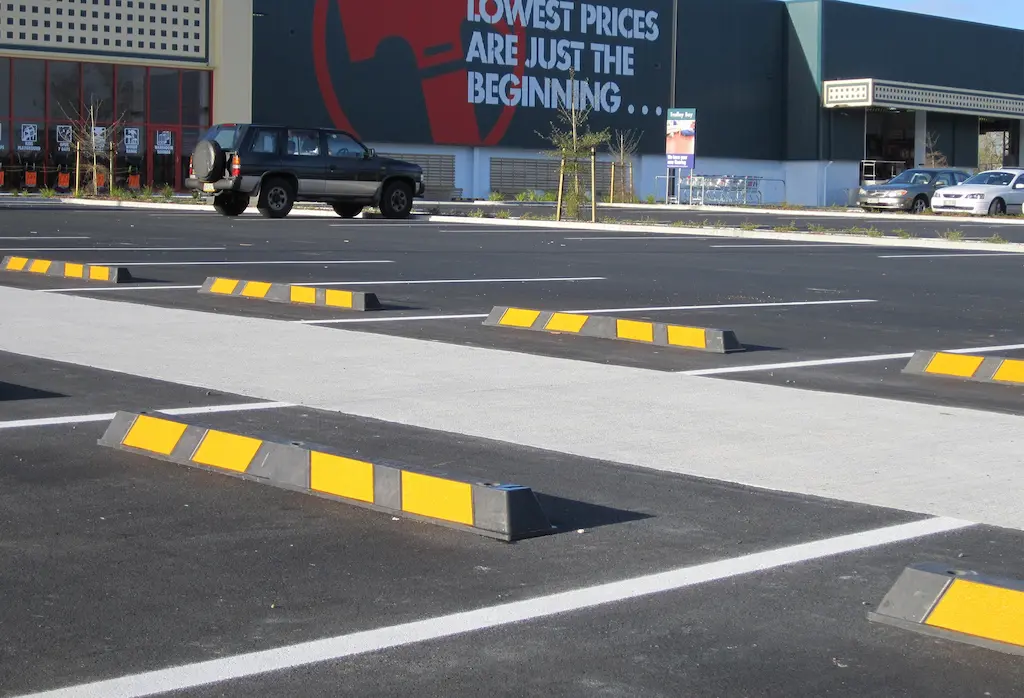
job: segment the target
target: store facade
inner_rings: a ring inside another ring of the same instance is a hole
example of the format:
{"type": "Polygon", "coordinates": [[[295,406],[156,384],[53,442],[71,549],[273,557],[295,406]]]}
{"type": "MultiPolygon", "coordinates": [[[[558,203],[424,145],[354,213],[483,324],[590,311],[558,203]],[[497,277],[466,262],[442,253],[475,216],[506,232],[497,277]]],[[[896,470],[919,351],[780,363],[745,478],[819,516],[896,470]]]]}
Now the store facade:
{"type": "MultiPolygon", "coordinates": [[[[176,0],[172,2],[150,2],[142,0],[26,0],[0,3],[0,189],[66,189],[75,186],[76,163],[96,161],[96,182],[101,187],[182,189],[190,152],[214,119],[215,86],[222,49],[232,47],[232,41],[223,42],[225,9],[223,0],[176,0]]],[[[238,99],[230,88],[223,98],[238,99]]]]}

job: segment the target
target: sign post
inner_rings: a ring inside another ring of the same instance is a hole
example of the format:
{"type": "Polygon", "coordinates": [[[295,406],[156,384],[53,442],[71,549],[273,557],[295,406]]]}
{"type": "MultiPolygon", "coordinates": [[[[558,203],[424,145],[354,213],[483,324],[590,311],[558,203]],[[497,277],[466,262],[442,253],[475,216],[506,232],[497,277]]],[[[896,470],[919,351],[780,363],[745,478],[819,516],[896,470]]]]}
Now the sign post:
{"type": "MultiPolygon", "coordinates": [[[[668,178],[670,182],[676,175],[678,169],[689,169],[690,197],[692,201],[692,178],[695,165],[696,119],[696,108],[674,108],[667,111],[666,139],[666,151],[668,178]]],[[[677,204],[678,202],[678,184],[677,187],[677,204]]]]}

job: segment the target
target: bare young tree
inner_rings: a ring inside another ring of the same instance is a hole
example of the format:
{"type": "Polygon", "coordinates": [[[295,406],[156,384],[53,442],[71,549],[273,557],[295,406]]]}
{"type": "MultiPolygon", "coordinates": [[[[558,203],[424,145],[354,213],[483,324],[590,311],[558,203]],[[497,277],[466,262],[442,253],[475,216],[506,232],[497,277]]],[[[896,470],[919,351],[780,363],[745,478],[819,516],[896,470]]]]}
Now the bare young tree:
{"type": "Polygon", "coordinates": [[[104,120],[100,115],[103,109],[103,101],[93,100],[81,109],[60,107],[67,121],[66,127],[70,130],[70,151],[78,169],[76,182],[82,186],[91,187],[93,195],[98,195],[101,177],[106,180],[107,186],[114,186],[112,154],[115,158],[123,136],[123,116],[110,120],[104,120]]]}
{"type": "MultiPolygon", "coordinates": [[[[568,76],[569,93],[556,112],[556,121],[551,122],[549,134],[537,134],[553,145],[553,149],[544,154],[559,159],[562,175],[561,186],[564,191],[563,201],[566,217],[579,220],[587,197],[581,179],[583,163],[589,162],[593,150],[606,144],[610,138],[609,130],[592,131],[588,121],[593,107],[582,104],[583,100],[580,94],[574,70],[570,69],[568,76]]],[[[596,191],[590,194],[596,197],[596,191]]]]}
{"type": "Polygon", "coordinates": [[[609,150],[613,158],[613,167],[611,202],[632,203],[636,201],[633,186],[632,174],[633,158],[639,148],[643,133],[632,130],[617,130],[612,133],[609,144],[609,150]]]}
{"type": "Polygon", "coordinates": [[[938,150],[939,136],[933,132],[926,133],[925,148],[926,152],[925,161],[925,167],[940,168],[949,166],[948,160],[944,154],[938,150]]]}
{"type": "Polygon", "coordinates": [[[1006,134],[1003,132],[989,132],[979,136],[979,167],[982,171],[986,170],[997,169],[1004,165],[1005,139],[1006,134]]]}

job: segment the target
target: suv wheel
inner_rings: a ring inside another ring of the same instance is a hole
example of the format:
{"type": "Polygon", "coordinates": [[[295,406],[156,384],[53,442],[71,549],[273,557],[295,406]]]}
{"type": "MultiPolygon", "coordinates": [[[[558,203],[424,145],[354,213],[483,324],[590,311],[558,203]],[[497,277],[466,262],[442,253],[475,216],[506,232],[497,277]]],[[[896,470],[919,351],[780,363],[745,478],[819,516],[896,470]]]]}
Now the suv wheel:
{"type": "Polygon", "coordinates": [[[259,198],[258,209],[264,217],[273,218],[284,218],[289,214],[294,204],[295,198],[294,189],[290,182],[282,178],[272,178],[267,180],[261,185],[259,198]]]}
{"type": "Polygon", "coordinates": [[[214,199],[214,207],[217,212],[225,216],[233,217],[241,215],[247,208],[250,202],[249,196],[242,194],[231,192],[218,194],[214,199]]]}
{"type": "Polygon", "coordinates": [[[195,177],[201,182],[210,183],[220,180],[225,175],[226,159],[224,151],[217,142],[210,140],[203,140],[198,143],[192,155],[192,166],[195,177]]]}
{"type": "Polygon", "coordinates": [[[409,185],[401,181],[395,181],[386,185],[380,204],[380,209],[385,218],[394,219],[408,218],[411,212],[413,199],[413,192],[409,185]]]}
{"type": "Polygon", "coordinates": [[[350,219],[361,213],[364,207],[360,204],[344,203],[336,203],[332,206],[334,210],[340,217],[350,219]]]}

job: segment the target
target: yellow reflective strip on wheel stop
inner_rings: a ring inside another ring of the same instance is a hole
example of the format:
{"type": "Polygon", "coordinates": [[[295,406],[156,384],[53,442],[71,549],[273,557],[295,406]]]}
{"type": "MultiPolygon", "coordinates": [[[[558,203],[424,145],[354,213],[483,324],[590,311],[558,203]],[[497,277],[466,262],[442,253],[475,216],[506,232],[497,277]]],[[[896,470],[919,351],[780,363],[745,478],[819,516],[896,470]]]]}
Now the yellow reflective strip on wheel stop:
{"type": "Polygon", "coordinates": [[[52,264],[52,262],[48,260],[32,260],[31,264],[28,270],[29,272],[43,274],[47,273],[52,264]]]}
{"type": "Polygon", "coordinates": [[[233,293],[240,282],[236,280],[221,278],[217,278],[211,286],[210,291],[212,293],[229,295],[233,293]]]}
{"type": "Polygon", "coordinates": [[[374,503],[374,467],[371,463],[314,451],[310,455],[310,486],[312,490],[341,497],[370,503],[374,503]]]}
{"type": "Polygon", "coordinates": [[[316,289],[310,287],[292,286],[290,289],[290,299],[292,303],[315,304],[316,300],[316,289]]]}
{"type": "Polygon", "coordinates": [[[122,441],[123,446],[134,448],[166,456],[171,455],[188,426],[174,421],[139,415],[122,441]]]}
{"type": "Polygon", "coordinates": [[[24,270],[29,261],[27,258],[19,257],[10,257],[8,264],[7,269],[13,271],[20,271],[24,270]]]}
{"type": "Polygon", "coordinates": [[[617,337],[621,339],[626,339],[651,343],[654,341],[654,323],[619,319],[617,321],[617,337]]]}
{"type": "Polygon", "coordinates": [[[937,353],[927,367],[925,372],[931,374],[946,375],[965,378],[972,378],[983,362],[985,357],[959,355],[944,353],[937,353]]]}
{"type": "Polygon", "coordinates": [[[68,278],[73,278],[80,279],[84,277],[84,264],[66,263],[64,270],[64,276],[68,278]]]}
{"type": "Polygon", "coordinates": [[[955,579],[938,602],[925,622],[926,625],[1024,647],[1024,592],[959,579],[955,579]]]}
{"type": "Polygon", "coordinates": [[[99,281],[109,281],[111,277],[111,269],[108,267],[97,267],[91,266],[89,269],[89,276],[90,280],[99,281]]]}
{"type": "Polygon", "coordinates": [[[472,488],[469,484],[406,471],[401,472],[402,510],[410,513],[467,525],[473,525],[472,488]]]}
{"type": "Polygon", "coordinates": [[[198,447],[191,460],[195,463],[237,472],[245,472],[262,444],[262,440],[213,430],[209,430],[198,447]]]}
{"type": "Polygon", "coordinates": [[[993,376],[993,381],[1011,383],[1019,383],[1024,384],[1024,361],[1018,360],[1008,360],[1003,361],[993,376]]]}
{"type": "Polygon", "coordinates": [[[512,327],[527,328],[531,328],[534,323],[540,315],[540,311],[514,308],[507,309],[498,322],[499,325],[512,327]]]}
{"type": "Polygon", "coordinates": [[[697,328],[669,325],[667,328],[667,339],[668,345],[703,349],[707,348],[706,334],[706,330],[702,328],[697,328]]]}
{"type": "Polygon", "coordinates": [[[254,281],[248,281],[245,285],[241,294],[243,297],[256,298],[265,298],[271,287],[271,283],[254,281]]]}
{"type": "Polygon", "coordinates": [[[544,329],[549,331],[577,333],[581,331],[589,317],[590,316],[564,313],[554,313],[546,325],[544,329]]]}
{"type": "Polygon", "coordinates": [[[330,307],[353,308],[353,293],[350,291],[327,289],[325,295],[325,304],[330,307]]]}

